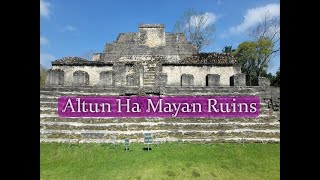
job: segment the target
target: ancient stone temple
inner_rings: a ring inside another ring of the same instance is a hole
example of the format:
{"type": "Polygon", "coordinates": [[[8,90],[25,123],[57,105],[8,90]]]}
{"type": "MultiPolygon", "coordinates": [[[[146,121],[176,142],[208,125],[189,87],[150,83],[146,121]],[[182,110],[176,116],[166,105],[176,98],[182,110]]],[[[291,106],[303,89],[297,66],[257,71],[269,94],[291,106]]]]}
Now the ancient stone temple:
{"type": "Polygon", "coordinates": [[[153,133],[156,142],[175,141],[226,142],[280,142],[280,103],[279,88],[271,87],[268,79],[259,77],[257,86],[246,86],[246,75],[242,73],[236,59],[229,54],[221,53],[199,53],[196,47],[189,43],[183,33],[167,33],[163,24],[144,24],[139,26],[138,31],[133,33],[120,33],[114,42],[106,44],[103,52],[93,54],[92,59],[88,60],[77,57],[67,57],[53,61],[46,80],[46,87],[40,88],[40,142],[88,143],[114,143],[116,138],[117,143],[122,143],[126,137],[132,142],[143,142],[144,132],[153,133]],[[62,96],[259,96],[261,109],[259,117],[253,118],[238,117],[232,118],[149,118],[66,118],[58,116],[58,99],[62,96]]]}
{"type": "Polygon", "coordinates": [[[184,33],[169,33],[165,32],[165,27],[161,24],[141,24],[136,33],[120,33],[116,41],[106,44],[102,53],[94,53],[90,61],[77,57],[66,57],[52,62],[52,67],[47,78],[47,86],[56,86],[77,87],[81,86],[96,87],[141,87],[145,87],[146,91],[155,92],[159,91],[158,87],[165,86],[207,87],[218,86],[245,86],[245,75],[241,74],[241,70],[235,59],[230,54],[222,53],[199,53],[194,45],[187,40],[184,33]]]}

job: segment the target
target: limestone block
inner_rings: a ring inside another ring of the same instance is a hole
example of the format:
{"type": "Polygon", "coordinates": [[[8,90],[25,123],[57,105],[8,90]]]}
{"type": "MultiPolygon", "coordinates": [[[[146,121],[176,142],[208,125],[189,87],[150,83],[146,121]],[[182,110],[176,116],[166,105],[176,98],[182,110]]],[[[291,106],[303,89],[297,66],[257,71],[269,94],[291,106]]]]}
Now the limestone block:
{"type": "Polygon", "coordinates": [[[99,85],[104,86],[113,86],[113,71],[103,71],[101,72],[100,73],[100,78],[99,85]]]}
{"type": "Polygon", "coordinates": [[[218,74],[208,74],[206,78],[207,83],[206,84],[206,85],[211,87],[214,86],[219,86],[220,84],[220,75],[218,74]]]}
{"type": "Polygon", "coordinates": [[[236,74],[230,77],[230,86],[246,86],[246,78],[245,74],[241,73],[237,74],[236,74]]]}
{"type": "Polygon", "coordinates": [[[113,65],[113,70],[112,68],[113,74],[114,86],[124,86],[126,81],[126,69],[125,64],[117,63],[113,65]]]}
{"type": "Polygon", "coordinates": [[[49,70],[46,78],[46,85],[64,85],[64,71],[59,69],[57,69],[51,70],[53,69],[49,70]]]}
{"type": "Polygon", "coordinates": [[[156,76],[156,80],[155,84],[158,86],[164,86],[168,83],[167,82],[168,77],[166,73],[157,73],[156,76]]]}
{"type": "Polygon", "coordinates": [[[129,86],[139,86],[140,84],[140,78],[138,73],[131,73],[133,74],[128,74],[126,77],[126,85],[129,86]]]}
{"type": "Polygon", "coordinates": [[[87,72],[83,71],[75,71],[73,74],[73,86],[88,86],[89,84],[89,74],[87,72]]]}
{"type": "Polygon", "coordinates": [[[258,85],[261,86],[270,86],[270,80],[268,78],[264,77],[258,77],[258,85]]]}
{"type": "Polygon", "coordinates": [[[194,84],[194,78],[192,74],[182,74],[181,77],[181,86],[193,86],[194,84]]]}

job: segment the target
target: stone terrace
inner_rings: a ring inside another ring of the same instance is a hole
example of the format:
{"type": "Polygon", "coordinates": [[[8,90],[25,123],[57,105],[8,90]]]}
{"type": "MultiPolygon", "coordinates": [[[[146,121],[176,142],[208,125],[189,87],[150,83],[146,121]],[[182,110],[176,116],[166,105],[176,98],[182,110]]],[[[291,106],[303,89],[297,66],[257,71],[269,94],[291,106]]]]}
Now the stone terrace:
{"type": "Polygon", "coordinates": [[[248,87],[242,88],[238,87],[202,88],[203,89],[188,87],[184,88],[178,87],[167,87],[159,93],[163,95],[179,95],[183,94],[188,95],[194,94],[199,95],[251,95],[260,96],[261,102],[261,115],[257,118],[60,118],[57,114],[57,101],[59,96],[66,95],[70,96],[109,95],[125,95],[129,93],[128,88],[122,92],[115,88],[90,88],[78,87],[78,89],[56,88],[45,88],[40,91],[40,142],[60,142],[83,143],[89,142],[100,143],[112,143],[112,136],[116,136],[119,143],[123,141],[125,138],[129,138],[131,142],[143,142],[143,134],[146,132],[152,132],[157,141],[163,142],[166,141],[184,141],[207,142],[270,142],[280,142],[280,118],[277,109],[277,103],[272,103],[269,99],[277,99],[276,94],[270,92],[278,91],[273,88],[253,87],[248,87]]]}

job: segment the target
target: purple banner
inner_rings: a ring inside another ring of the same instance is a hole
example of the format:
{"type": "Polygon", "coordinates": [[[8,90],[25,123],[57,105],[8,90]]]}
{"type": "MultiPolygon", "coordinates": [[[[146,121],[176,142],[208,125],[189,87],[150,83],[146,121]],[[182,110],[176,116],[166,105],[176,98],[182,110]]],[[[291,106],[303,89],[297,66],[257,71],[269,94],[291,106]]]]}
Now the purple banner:
{"type": "Polygon", "coordinates": [[[58,113],[60,117],[183,117],[187,118],[200,117],[255,117],[259,116],[260,110],[260,98],[257,96],[163,96],[147,96],[143,97],[133,96],[85,96],[74,97],[68,96],[63,96],[58,98],[58,113]]]}

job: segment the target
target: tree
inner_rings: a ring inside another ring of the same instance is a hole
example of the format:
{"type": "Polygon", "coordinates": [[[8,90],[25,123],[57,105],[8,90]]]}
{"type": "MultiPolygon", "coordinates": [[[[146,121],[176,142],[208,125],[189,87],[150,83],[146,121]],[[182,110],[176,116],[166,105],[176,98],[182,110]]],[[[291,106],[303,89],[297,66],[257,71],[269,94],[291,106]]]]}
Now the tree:
{"type": "Polygon", "coordinates": [[[263,40],[268,40],[272,45],[272,51],[268,50],[266,54],[266,52],[264,52],[263,57],[266,58],[262,60],[264,64],[265,67],[268,68],[269,63],[273,56],[278,55],[276,54],[280,52],[280,16],[273,16],[267,11],[266,11],[261,18],[263,19],[257,24],[257,25],[252,28],[251,29],[249,35],[256,41],[263,40]]]}
{"type": "Polygon", "coordinates": [[[274,75],[274,79],[271,83],[271,85],[276,87],[280,87],[280,66],[279,69],[277,71],[275,77],[274,75]]]}
{"type": "Polygon", "coordinates": [[[40,87],[44,87],[45,85],[47,73],[47,69],[42,65],[40,63],[40,87]]]}
{"type": "Polygon", "coordinates": [[[222,50],[223,53],[232,53],[236,51],[235,49],[232,49],[232,46],[225,46],[222,50]]]}
{"type": "Polygon", "coordinates": [[[88,59],[86,60],[91,60],[92,57],[94,52],[95,52],[95,51],[91,49],[89,50],[84,52],[81,56],[81,58],[88,59]]]}
{"type": "Polygon", "coordinates": [[[181,19],[176,22],[174,28],[174,32],[182,32],[186,34],[186,37],[188,41],[189,41],[198,48],[198,51],[200,51],[205,47],[212,43],[212,37],[215,30],[214,24],[212,22],[215,17],[210,13],[198,12],[192,9],[187,9],[181,19]]]}
{"type": "Polygon", "coordinates": [[[256,78],[260,76],[262,72],[267,70],[268,64],[270,60],[270,55],[273,49],[273,44],[270,40],[266,38],[262,38],[257,41],[247,41],[240,44],[237,49],[235,53],[235,56],[238,60],[241,65],[241,68],[242,72],[248,75],[249,79],[248,80],[250,86],[251,84],[251,80],[256,78]]]}
{"type": "Polygon", "coordinates": [[[275,49],[270,53],[275,53],[280,51],[280,47],[278,43],[280,42],[280,16],[272,16],[268,11],[263,14],[262,19],[259,23],[250,30],[249,35],[256,40],[263,39],[268,39],[271,41],[275,49]]]}
{"type": "Polygon", "coordinates": [[[265,12],[258,24],[251,29],[249,34],[253,39],[253,41],[247,41],[240,44],[235,54],[242,66],[242,72],[247,73],[249,80],[251,86],[251,82],[250,78],[256,79],[258,77],[262,75],[267,75],[262,72],[267,72],[267,69],[271,60],[273,56],[280,52],[280,16],[272,16],[269,12],[265,12]]]}

